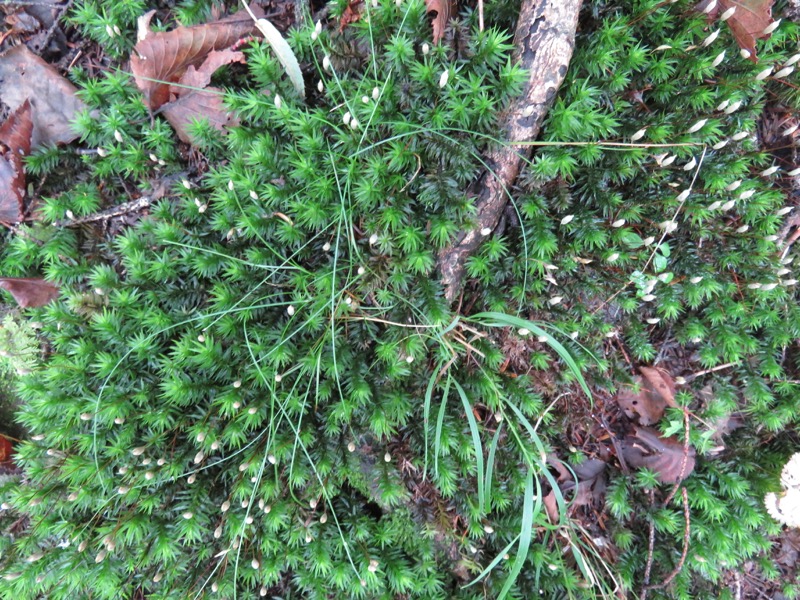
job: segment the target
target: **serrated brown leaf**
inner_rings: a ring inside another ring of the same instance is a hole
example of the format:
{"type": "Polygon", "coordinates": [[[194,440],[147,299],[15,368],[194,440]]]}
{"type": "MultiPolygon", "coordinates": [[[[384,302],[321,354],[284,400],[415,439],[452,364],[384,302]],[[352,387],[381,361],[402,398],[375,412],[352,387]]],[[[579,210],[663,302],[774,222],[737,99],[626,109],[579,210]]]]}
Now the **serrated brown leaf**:
{"type": "MultiPolygon", "coordinates": [[[[191,27],[180,27],[168,32],[148,33],[145,38],[137,43],[131,56],[131,68],[136,84],[143,93],[148,107],[152,110],[157,109],[171,100],[170,93],[170,84],[177,83],[190,66],[197,67],[203,63],[211,52],[227,48],[243,37],[252,34],[256,31],[253,21],[246,13],[240,12],[219,21],[191,27]]],[[[254,6],[254,13],[263,15],[263,11],[254,6]]]]}
{"type": "Polygon", "coordinates": [[[0,221],[7,223],[15,223],[22,220],[24,212],[24,200],[26,184],[23,158],[30,153],[33,127],[30,102],[26,100],[20,107],[16,109],[0,127],[0,221]]]}
{"type": "Polygon", "coordinates": [[[442,38],[456,3],[452,0],[425,0],[426,5],[427,15],[432,18],[433,38],[434,44],[438,43],[442,38]]]}
{"type": "MultiPolygon", "coordinates": [[[[708,13],[710,21],[716,19],[718,15],[735,6],[735,13],[726,21],[739,47],[748,51],[750,61],[757,62],[756,40],[770,36],[762,32],[773,22],[771,11],[774,0],[719,0],[715,8],[708,13]]],[[[700,5],[701,9],[707,2],[700,5]]]]}
{"type": "Polygon", "coordinates": [[[44,306],[58,297],[60,291],[58,287],[40,278],[0,278],[0,288],[7,290],[14,298],[18,305],[23,308],[44,306]]]}
{"type": "Polygon", "coordinates": [[[49,144],[64,144],[72,141],[78,136],[70,125],[77,113],[86,109],[86,105],[76,97],[76,88],[51,66],[30,51],[23,45],[18,45],[0,55],[0,100],[14,110],[21,106],[26,100],[30,100],[32,111],[33,130],[31,144],[32,148],[49,144]]]}
{"type": "Polygon", "coordinates": [[[628,465],[635,468],[647,468],[655,472],[662,483],[674,484],[688,477],[692,472],[695,466],[695,450],[690,446],[683,473],[681,473],[685,455],[683,442],[674,436],[664,437],[657,430],[647,427],[635,427],[633,434],[625,437],[622,444],[622,452],[625,460],[628,465]]]}

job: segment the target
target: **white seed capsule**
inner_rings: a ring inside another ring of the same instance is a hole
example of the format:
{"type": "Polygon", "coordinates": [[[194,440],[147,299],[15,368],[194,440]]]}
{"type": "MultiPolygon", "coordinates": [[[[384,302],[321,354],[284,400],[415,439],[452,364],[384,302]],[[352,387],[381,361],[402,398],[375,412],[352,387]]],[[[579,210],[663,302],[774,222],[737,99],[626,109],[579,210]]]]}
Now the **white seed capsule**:
{"type": "Polygon", "coordinates": [[[372,234],[369,239],[368,241],[369,245],[374,245],[378,242],[378,238],[379,239],[377,234],[372,234]]]}
{"type": "Polygon", "coordinates": [[[272,454],[269,454],[267,458],[268,458],[268,462],[270,462],[270,464],[275,465],[277,461],[276,457],[272,454]]]}
{"type": "Polygon", "coordinates": [[[702,119],[698,121],[687,130],[688,133],[694,133],[702,129],[707,122],[707,119],[702,119]]]}
{"type": "Polygon", "coordinates": [[[740,49],[740,55],[745,59],[749,59],[751,55],[751,52],[747,49],[744,48],[740,49]]]}
{"type": "Polygon", "coordinates": [[[182,517],[186,520],[189,520],[193,518],[193,513],[189,511],[182,513],[182,517]]]}
{"type": "Polygon", "coordinates": [[[220,526],[214,530],[213,536],[215,539],[219,539],[221,537],[222,533],[222,527],[220,526]]]}
{"type": "Polygon", "coordinates": [[[481,236],[485,237],[491,234],[492,233],[492,229],[488,227],[484,227],[486,228],[482,228],[480,231],[481,236]]]}
{"type": "Polygon", "coordinates": [[[356,446],[354,442],[350,441],[352,442],[349,442],[347,447],[348,451],[352,453],[353,452],[356,450],[356,446]]]}
{"type": "Polygon", "coordinates": [[[258,560],[254,558],[251,562],[251,567],[254,569],[258,569],[260,566],[260,564],[258,560]]]}
{"type": "Polygon", "coordinates": [[[655,237],[653,236],[649,236],[643,240],[643,244],[646,246],[648,246],[655,242],[655,237]]]}
{"type": "Polygon", "coordinates": [[[408,364],[413,363],[415,359],[413,355],[409,355],[407,356],[406,356],[405,360],[408,364]]]}
{"type": "Polygon", "coordinates": [[[609,262],[614,262],[619,259],[620,254],[616,252],[614,252],[608,256],[606,260],[609,262]]]}
{"type": "Polygon", "coordinates": [[[102,550],[97,554],[95,558],[95,562],[98,563],[102,562],[106,557],[107,556],[107,552],[104,548],[104,550],[102,550]]]}
{"type": "Polygon", "coordinates": [[[755,77],[755,81],[760,81],[764,79],[770,75],[773,70],[772,66],[767,68],[759,72],[755,77]]]}
{"type": "Polygon", "coordinates": [[[683,202],[687,199],[691,192],[691,190],[690,189],[686,189],[677,196],[676,199],[679,202],[683,202]]]}
{"type": "Polygon", "coordinates": [[[783,136],[790,136],[797,131],[798,127],[800,127],[800,125],[796,124],[784,130],[782,133],[783,136]]]}
{"type": "Polygon", "coordinates": [[[427,56],[430,52],[430,47],[428,43],[423,43],[421,47],[422,53],[427,56]]]}
{"type": "Polygon", "coordinates": [[[326,523],[328,519],[327,514],[322,514],[320,517],[319,521],[321,524],[325,524],[326,523]]]}
{"type": "Polygon", "coordinates": [[[792,206],[788,206],[778,210],[776,213],[777,216],[782,216],[792,211],[794,207],[792,206]]]}
{"type": "Polygon", "coordinates": [[[736,233],[743,233],[749,230],[749,225],[742,225],[735,230],[736,233]]]}
{"type": "Polygon", "coordinates": [[[367,104],[371,101],[370,100],[369,96],[364,95],[361,100],[363,104],[367,104]]]}
{"type": "Polygon", "coordinates": [[[795,279],[786,279],[788,280],[783,280],[781,283],[785,286],[793,286],[797,284],[799,280],[795,279]]]}
{"type": "Polygon", "coordinates": [[[729,19],[736,11],[736,6],[734,5],[729,8],[723,12],[720,16],[720,20],[724,22],[725,21],[729,19]]]}
{"type": "Polygon", "coordinates": [[[790,273],[791,269],[783,267],[783,268],[777,270],[776,273],[777,276],[782,276],[790,273]]]}
{"type": "Polygon", "coordinates": [[[787,174],[788,176],[793,177],[800,175],[800,167],[787,172],[787,174]]]}
{"type": "Polygon", "coordinates": [[[718,209],[722,206],[722,202],[720,201],[716,201],[714,202],[708,206],[708,210],[713,211],[718,209]]]}
{"type": "Polygon", "coordinates": [[[720,33],[720,29],[717,29],[704,39],[704,40],[701,45],[702,47],[706,47],[712,44],[718,37],[720,33]]]}
{"type": "Polygon", "coordinates": [[[348,111],[344,113],[342,120],[345,125],[349,124],[352,117],[351,113],[348,111]]]}
{"type": "MultiPolygon", "coordinates": [[[[717,55],[711,64],[712,68],[716,68],[718,66],[722,63],[725,57],[725,51],[723,51],[717,55]]],[[[717,110],[721,110],[723,109],[719,109],[717,110]]]]}
{"type": "Polygon", "coordinates": [[[671,165],[677,159],[677,155],[671,155],[663,160],[661,164],[662,167],[666,167],[671,165]]]}
{"type": "Polygon", "coordinates": [[[693,284],[696,284],[702,281],[703,280],[703,276],[693,276],[695,277],[691,277],[689,281],[693,284]]]}
{"type": "Polygon", "coordinates": [[[656,299],[656,296],[652,294],[649,294],[642,296],[642,300],[645,302],[650,302],[656,299]]]}
{"type": "Polygon", "coordinates": [[[724,111],[725,114],[731,114],[735,112],[742,106],[742,102],[738,100],[728,106],[724,111]]]}
{"type": "Polygon", "coordinates": [[[614,221],[611,225],[612,228],[619,228],[625,225],[626,221],[625,219],[621,219],[614,221]]]}
{"type": "Polygon", "coordinates": [[[735,204],[735,200],[731,200],[729,201],[724,203],[721,207],[722,210],[725,211],[729,210],[734,207],[735,204]]]}
{"type": "Polygon", "coordinates": [[[372,93],[371,95],[373,100],[376,101],[379,99],[380,95],[380,90],[377,86],[373,88],[372,93]]]}
{"type": "Polygon", "coordinates": [[[653,325],[657,324],[662,320],[659,318],[649,318],[645,321],[649,324],[653,325]]]}
{"type": "Polygon", "coordinates": [[[561,225],[566,225],[571,222],[574,218],[574,215],[568,215],[564,217],[563,217],[560,222],[561,225]]]}
{"type": "Polygon", "coordinates": [[[187,483],[190,484],[191,484],[195,483],[196,479],[196,474],[192,474],[188,477],[187,478],[187,483]]]}
{"type": "Polygon", "coordinates": [[[322,66],[325,71],[330,71],[331,69],[331,64],[330,57],[326,54],[323,58],[322,66]]]}
{"type": "Polygon", "coordinates": [[[768,177],[772,175],[777,172],[780,168],[780,166],[776,165],[762,171],[760,175],[764,177],[768,177]]]}
{"type": "Polygon", "coordinates": [[[143,454],[145,452],[146,448],[145,446],[135,447],[131,452],[131,454],[135,456],[139,456],[143,454]]]}
{"type": "Polygon", "coordinates": [[[643,128],[635,132],[631,137],[631,142],[635,142],[641,139],[645,136],[647,129],[648,128],[643,128]]]}
{"type": "Polygon", "coordinates": [[[194,460],[194,464],[198,464],[204,460],[205,456],[203,452],[201,451],[200,451],[195,455],[194,460]]]}
{"type": "Polygon", "coordinates": [[[384,461],[388,463],[391,462],[392,458],[390,453],[387,451],[384,456],[384,461]]]}
{"type": "Polygon", "coordinates": [[[697,163],[696,158],[692,157],[691,161],[687,162],[682,168],[684,171],[688,171],[693,169],[696,167],[697,163]]]}
{"type": "Polygon", "coordinates": [[[665,45],[661,45],[655,48],[654,51],[662,51],[670,49],[672,49],[672,47],[673,46],[664,44],[665,45]]]}
{"type": "Polygon", "coordinates": [[[322,93],[324,90],[324,84],[322,80],[319,80],[317,84],[317,88],[318,92],[322,93]]]}
{"type": "Polygon", "coordinates": [[[716,8],[717,4],[717,0],[711,0],[706,6],[703,10],[703,13],[708,14],[709,14],[716,8]]]}
{"type": "Polygon", "coordinates": [[[445,70],[440,76],[439,82],[439,86],[440,88],[444,88],[447,84],[449,79],[449,70],[445,70]]]}
{"type": "Polygon", "coordinates": [[[721,149],[727,145],[729,141],[728,139],[724,139],[719,142],[715,143],[712,147],[715,151],[721,149]]]}
{"type": "Polygon", "coordinates": [[[563,300],[563,296],[556,296],[549,299],[548,302],[551,306],[554,306],[558,304],[563,300]]]}
{"type": "Polygon", "coordinates": [[[763,35],[768,35],[775,31],[780,25],[782,19],[777,19],[777,20],[771,23],[766,27],[762,30],[763,35]]]}
{"type": "Polygon", "coordinates": [[[741,186],[742,182],[742,180],[736,180],[725,187],[725,190],[730,192],[734,191],[741,186]]]}
{"type": "Polygon", "coordinates": [[[350,123],[351,130],[352,129],[358,129],[359,125],[360,127],[360,122],[355,118],[353,118],[350,123]]]}
{"type": "Polygon", "coordinates": [[[747,190],[742,192],[739,197],[739,199],[744,200],[748,199],[754,195],[756,190],[752,189],[751,190],[747,190]]]}
{"type": "Polygon", "coordinates": [[[781,69],[774,74],[774,78],[778,79],[781,78],[785,77],[791,74],[795,69],[793,66],[789,66],[781,69]]]}
{"type": "Polygon", "coordinates": [[[761,288],[764,291],[770,291],[776,288],[779,284],[777,283],[771,283],[767,284],[763,284],[761,288]]]}
{"type": "Polygon", "coordinates": [[[145,479],[149,481],[150,479],[151,481],[154,477],[154,473],[151,471],[149,471],[145,473],[145,479]]]}
{"type": "Polygon", "coordinates": [[[734,141],[740,141],[746,138],[750,135],[749,132],[745,131],[740,131],[730,137],[734,141]]]}

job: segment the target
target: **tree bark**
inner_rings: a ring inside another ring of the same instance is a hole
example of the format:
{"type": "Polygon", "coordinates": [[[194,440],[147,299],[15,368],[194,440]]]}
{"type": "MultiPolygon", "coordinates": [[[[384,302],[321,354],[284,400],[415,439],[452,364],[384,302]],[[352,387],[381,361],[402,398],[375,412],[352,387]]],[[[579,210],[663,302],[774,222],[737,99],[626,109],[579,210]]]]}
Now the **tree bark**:
{"type": "Polygon", "coordinates": [[[523,162],[530,157],[531,147],[518,144],[534,140],[538,134],[543,120],[565,76],[573,51],[579,11],[582,0],[523,0],[514,39],[515,50],[512,58],[528,72],[528,78],[520,95],[504,112],[501,123],[506,143],[487,152],[484,158],[487,168],[475,183],[477,216],[475,226],[461,233],[454,243],[440,252],[437,262],[447,299],[452,302],[457,298],[462,285],[466,261],[497,225],[509,198],[509,190],[516,180],[523,162]]]}

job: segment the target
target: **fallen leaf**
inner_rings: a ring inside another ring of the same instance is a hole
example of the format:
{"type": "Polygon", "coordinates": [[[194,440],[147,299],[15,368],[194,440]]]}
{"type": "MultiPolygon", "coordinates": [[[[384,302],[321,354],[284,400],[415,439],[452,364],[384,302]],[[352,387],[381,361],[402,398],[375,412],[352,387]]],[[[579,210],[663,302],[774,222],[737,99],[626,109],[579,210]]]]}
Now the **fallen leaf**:
{"type": "Polygon", "coordinates": [[[432,18],[433,38],[434,44],[438,43],[444,35],[445,29],[450,19],[451,13],[455,3],[451,0],[425,0],[427,15],[432,18]]]}
{"type": "Polygon", "coordinates": [[[362,11],[364,7],[364,3],[363,0],[349,0],[347,5],[340,19],[339,28],[339,32],[342,32],[345,27],[360,20],[362,15],[362,11]]]}
{"type": "Polygon", "coordinates": [[[0,278],[0,288],[7,290],[12,295],[19,306],[23,308],[44,306],[59,296],[60,291],[58,287],[40,278],[0,278]]]}
{"type": "MultiPolygon", "coordinates": [[[[559,488],[563,496],[569,505],[570,510],[601,500],[606,488],[606,479],[605,474],[606,462],[599,459],[588,459],[577,465],[572,465],[568,468],[555,454],[547,454],[547,464],[553,467],[558,473],[559,488]]],[[[559,517],[558,507],[554,492],[550,491],[542,500],[549,518],[553,524],[558,523],[559,517]]]]}
{"type": "MultiPolygon", "coordinates": [[[[721,13],[735,7],[735,11],[726,21],[739,47],[749,52],[748,59],[757,63],[756,40],[770,36],[762,32],[773,22],[771,11],[774,0],[719,0],[714,9],[708,12],[709,21],[716,20],[721,13]]],[[[711,1],[707,0],[699,6],[701,10],[711,1]]]]}
{"type": "Polygon", "coordinates": [[[18,45],[0,55],[0,100],[14,110],[20,107],[26,100],[31,100],[33,128],[31,143],[33,148],[43,145],[65,144],[74,140],[78,136],[70,126],[77,113],[86,109],[86,105],[76,97],[76,88],[52,67],[30,51],[23,45],[18,45]]]}
{"type": "Polygon", "coordinates": [[[204,62],[211,52],[229,47],[241,38],[251,34],[255,27],[250,17],[242,13],[237,13],[222,20],[192,27],[180,27],[168,32],[149,33],[147,21],[142,25],[144,32],[140,30],[139,35],[146,37],[137,43],[131,56],[131,69],[136,84],[144,95],[147,107],[154,111],[170,101],[170,85],[178,82],[190,66],[196,67],[204,62]]]}
{"type": "Polygon", "coordinates": [[[647,468],[655,472],[662,483],[674,484],[688,477],[692,472],[695,466],[695,448],[689,447],[688,458],[684,453],[684,443],[674,436],[664,437],[655,429],[636,426],[633,435],[626,436],[622,443],[622,450],[625,461],[630,466],[636,468],[647,468]],[[681,475],[681,469],[685,458],[686,462],[681,475]]]}
{"type": "Polygon", "coordinates": [[[639,370],[643,377],[636,376],[633,378],[635,387],[623,387],[614,398],[629,418],[635,419],[642,425],[651,425],[657,423],[662,417],[667,406],[677,407],[674,397],[676,390],[672,377],[662,369],[651,367],[640,367],[639,370]]]}
{"type": "Polygon", "coordinates": [[[9,439],[2,435],[0,435],[0,463],[9,463],[12,461],[13,449],[13,444],[9,439]]]}
{"type": "Polygon", "coordinates": [[[27,35],[35,33],[41,29],[41,23],[33,16],[23,10],[19,10],[6,16],[4,20],[6,24],[11,27],[0,36],[0,44],[4,41],[6,37],[14,35],[27,35]]]}
{"type": "Polygon", "coordinates": [[[224,104],[223,97],[223,90],[212,87],[205,90],[201,90],[182,95],[178,99],[162,106],[162,114],[173,127],[181,141],[191,144],[195,143],[191,135],[191,127],[194,122],[201,119],[207,120],[211,126],[220,131],[237,123],[224,104]]]}
{"type": "Polygon", "coordinates": [[[24,212],[24,202],[26,184],[23,157],[30,153],[33,126],[31,118],[31,107],[30,102],[26,100],[21,106],[16,109],[0,127],[0,221],[7,223],[15,223],[23,219],[24,212]]]}

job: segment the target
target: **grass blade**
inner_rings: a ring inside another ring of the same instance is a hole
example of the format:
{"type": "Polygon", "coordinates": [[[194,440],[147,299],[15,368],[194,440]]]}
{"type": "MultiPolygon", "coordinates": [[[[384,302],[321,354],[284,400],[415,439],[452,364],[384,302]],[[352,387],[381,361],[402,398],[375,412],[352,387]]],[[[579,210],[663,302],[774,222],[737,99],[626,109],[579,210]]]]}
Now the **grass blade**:
{"type": "Polygon", "coordinates": [[[480,432],[477,421],[473,412],[472,407],[463,388],[457,381],[453,380],[453,385],[461,398],[462,402],[470,429],[476,457],[477,480],[478,492],[478,504],[485,509],[486,503],[484,469],[484,460],[480,432]]]}
{"type": "Polygon", "coordinates": [[[504,424],[501,422],[496,431],[489,448],[485,477],[485,482],[484,486],[485,490],[485,503],[482,507],[483,512],[487,514],[491,508],[491,497],[492,481],[495,458],[501,432],[504,424]]]}

